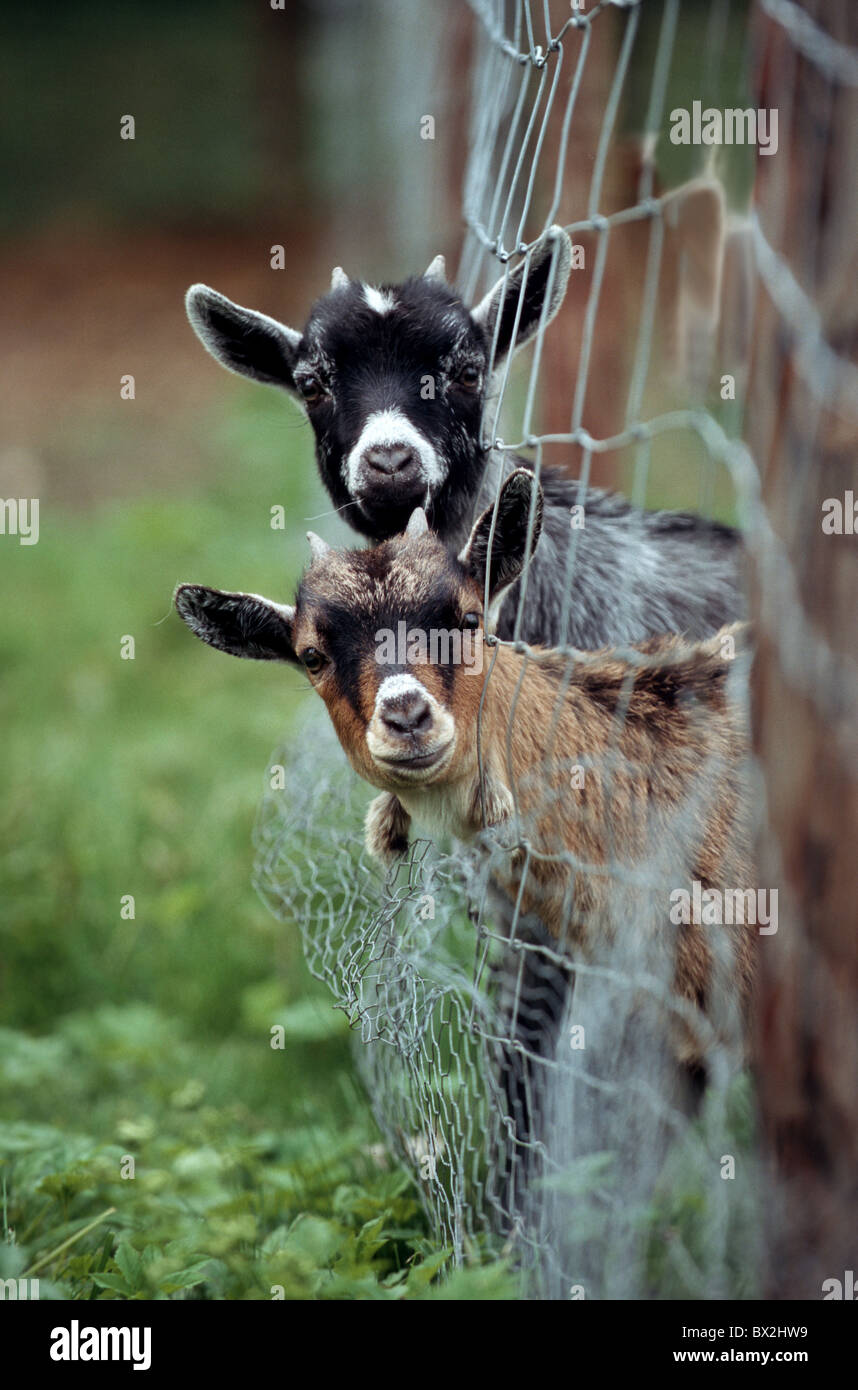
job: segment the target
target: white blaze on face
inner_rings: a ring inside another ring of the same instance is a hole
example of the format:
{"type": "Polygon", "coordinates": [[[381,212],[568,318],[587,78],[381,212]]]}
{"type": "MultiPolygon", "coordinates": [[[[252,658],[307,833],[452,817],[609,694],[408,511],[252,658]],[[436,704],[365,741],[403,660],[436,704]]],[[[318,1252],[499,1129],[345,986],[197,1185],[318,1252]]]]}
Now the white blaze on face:
{"type": "Polygon", "coordinates": [[[394,296],[389,292],[381,291],[372,286],[363,285],[363,296],[368,307],[378,314],[383,315],[391,311],[395,306],[394,296]]]}
{"type": "Polygon", "coordinates": [[[398,673],[387,677],[382,681],[377,692],[375,704],[375,711],[376,717],[380,715],[385,706],[394,704],[400,697],[412,694],[420,695],[427,701],[433,713],[439,708],[434,698],[414,676],[406,673],[398,673]]]}
{"type": "Polygon", "coordinates": [[[407,447],[417,456],[422,480],[429,490],[443,483],[444,472],[435,449],[399,409],[393,408],[387,410],[375,412],[368,417],[358,439],[346,459],[344,480],[351,495],[359,494],[361,474],[364,468],[363,457],[367,450],[377,447],[407,447]]]}
{"type": "Polygon", "coordinates": [[[366,732],[367,747],[374,760],[380,759],[386,773],[390,771],[391,760],[402,765],[396,768],[396,776],[410,782],[430,780],[448,765],[456,746],[455,721],[450,711],[436,699],[416,677],[409,673],[401,672],[387,677],[381,682],[376,695],[374,712],[366,732]],[[429,726],[421,728],[419,738],[422,751],[430,754],[439,753],[439,759],[428,768],[408,768],[406,760],[402,761],[402,739],[388,727],[384,717],[396,709],[399,700],[407,707],[408,698],[416,696],[427,703],[430,714],[429,726]]]}
{"type": "MultiPolygon", "coordinates": [[[[377,692],[374,712],[366,731],[366,745],[378,771],[383,773],[388,785],[396,786],[397,795],[408,796],[403,805],[410,806],[409,799],[444,775],[454,756],[457,744],[455,720],[451,712],[435,698],[417,678],[409,673],[398,673],[387,677],[382,681],[377,692]],[[428,727],[422,724],[413,757],[431,759],[428,763],[414,765],[410,751],[411,740],[405,740],[388,726],[385,719],[396,708],[398,699],[406,702],[415,696],[427,703],[430,714],[428,727]]],[[[421,820],[425,815],[425,808],[420,815],[421,820]]]]}

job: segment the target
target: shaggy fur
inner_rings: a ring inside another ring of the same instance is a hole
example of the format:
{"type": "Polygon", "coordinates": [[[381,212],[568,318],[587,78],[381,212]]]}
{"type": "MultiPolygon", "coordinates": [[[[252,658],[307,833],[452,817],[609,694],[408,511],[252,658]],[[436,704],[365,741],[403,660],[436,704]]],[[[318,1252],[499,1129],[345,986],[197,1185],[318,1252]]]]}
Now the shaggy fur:
{"type": "MultiPolygon", "coordinates": [[[[728,679],[742,631],[735,627],[692,646],[668,636],[638,644],[640,660],[630,661],[609,650],[577,662],[552,649],[529,654],[488,644],[482,605],[487,571],[493,600],[518,578],[525,562],[528,519],[534,510],[533,541],[538,540],[540,508],[534,504],[532,475],[521,469],[503,484],[491,557],[486,548],[492,513],[482,515],[458,558],[421,522],[370,551],[336,552],[317,548],[292,608],[245,596],[182,585],[176,607],[198,637],[234,654],[302,663],[328,710],[346,754],[361,776],[381,790],[366,819],[371,852],[385,859],[403,851],[412,818],[437,835],[449,832],[466,842],[494,826],[493,876],[505,896],[541,921],[551,939],[586,956],[603,933],[667,927],[670,891],[698,880],[705,887],[744,889],[753,886],[743,781],[746,735],[741,708],[728,697],[728,679]],[[378,632],[404,621],[409,631],[466,627],[475,618],[484,661],[480,675],[460,665],[424,660],[378,665],[378,632]],[[618,885],[608,867],[614,863],[640,877],[631,921],[617,909],[618,885]],[[571,786],[572,769],[584,765],[584,787],[571,786]]],[[[695,1009],[707,1012],[713,983],[713,953],[702,926],[670,927],[675,939],[674,988],[695,1009]]],[[[747,1005],[752,973],[750,927],[719,928],[732,935],[743,1005],[747,1005]]],[[[691,1063],[702,1051],[691,1032],[678,1042],[677,1051],[691,1063]]]]}

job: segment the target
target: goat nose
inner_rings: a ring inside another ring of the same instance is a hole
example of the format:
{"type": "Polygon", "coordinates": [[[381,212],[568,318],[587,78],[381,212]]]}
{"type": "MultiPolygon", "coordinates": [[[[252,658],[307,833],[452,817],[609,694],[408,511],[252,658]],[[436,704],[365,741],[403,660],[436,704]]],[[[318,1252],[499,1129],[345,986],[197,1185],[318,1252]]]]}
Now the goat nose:
{"type": "Polygon", "coordinates": [[[391,731],[399,735],[406,735],[424,732],[431,724],[431,713],[429,703],[423,695],[417,692],[410,692],[397,697],[395,701],[384,704],[380,712],[382,722],[391,731]]]}
{"type": "Polygon", "coordinates": [[[408,445],[377,445],[365,450],[364,459],[371,469],[386,475],[394,475],[403,471],[415,462],[415,456],[413,451],[408,445]]]}

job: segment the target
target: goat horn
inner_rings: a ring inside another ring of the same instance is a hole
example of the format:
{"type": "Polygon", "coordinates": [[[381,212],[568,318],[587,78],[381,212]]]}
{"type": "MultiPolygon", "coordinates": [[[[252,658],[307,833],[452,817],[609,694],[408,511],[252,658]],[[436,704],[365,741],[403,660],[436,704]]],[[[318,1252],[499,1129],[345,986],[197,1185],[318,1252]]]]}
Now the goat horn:
{"type": "Polygon", "coordinates": [[[335,266],[332,271],[330,289],[334,290],[348,286],[349,282],[349,278],[340,266],[335,266]]]}
{"type": "Polygon", "coordinates": [[[315,533],[312,531],[307,531],[307,538],[310,544],[312,560],[315,562],[323,559],[331,550],[331,546],[315,533]]]}
{"type": "Polygon", "coordinates": [[[446,266],[444,256],[439,254],[432,261],[425,272],[423,278],[444,282],[446,279],[446,266]]]}

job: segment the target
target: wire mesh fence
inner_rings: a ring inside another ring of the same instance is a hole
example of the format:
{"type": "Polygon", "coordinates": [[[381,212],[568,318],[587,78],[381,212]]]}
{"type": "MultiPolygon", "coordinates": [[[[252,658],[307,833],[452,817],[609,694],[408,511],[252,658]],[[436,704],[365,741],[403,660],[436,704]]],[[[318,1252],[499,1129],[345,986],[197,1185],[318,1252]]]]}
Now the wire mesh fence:
{"type": "MultiPolygon", "coordinates": [[[[736,948],[724,930],[706,935],[710,983],[705,1015],[674,989],[676,928],[666,909],[672,890],[690,881],[727,773],[710,746],[673,807],[645,820],[635,852],[609,841],[596,861],[564,848],[563,924],[552,932],[529,905],[528,882],[556,860],[522,819],[512,843],[487,831],[470,849],[418,840],[387,876],[365,855],[361,825],[367,792],[348,770],[322,712],[308,723],[304,754],[284,746],[273,759],[286,772],[265,795],[257,828],[257,885],[274,912],[299,926],[308,963],[355,1027],[355,1058],[386,1142],[414,1174],[432,1231],[459,1262],[502,1252],[520,1268],[524,1295],[547,1297],[752,1297],[761,1279],[761,1197],[736,948]],[[695,1067],[678,1067],[675,1039],[684,1026],[696,1033],[695,1067]],[[522,868],[511,897],[496,888],[511,853],[522,868]]],[[[743,436],[748,342],[757,293],[766,292],[796,340],[810,393],[826,402],[854,369],[827,345],[813,303],[748,208],[745,151],[695,151],[696,163],[676,172],[667,135],[677,70],[697,45],[700,99],[727,107],[748,77],[730,66],[731,51],[746,52],[748,8],[743,5],[611,0],[570,6],[517,0],[471,0],[475,21],[472,109],[464,203],[467,236],[457,284],[466,303],[523,261],[522,312],[532,258],[549,226],[561,222],[579,253],[572,311],[555,343],[546,333],[554,260],[534,349],[525,373],[504,362],[482,426],[492,455],[481,502],[496,503],[502,481],[523,450],[538,479],[551,459],[577,464],[584,525],[592,476],[609,474],[641,506],[682,466],[684,487],[694,472],[700,508],[718,505],[746,528],[782,660],[817,697],[841,702],[854,676],[832,656],[804,611],[789,556],[763,507],[760,474],[743,436]]],[[[550,759],[531,770],[533,785],[586,821],[573,777],[594,775],[606,805],[621,805],[635,779],[656,782],[660,771],[636,763],[633,694],[644,670],[664,672],[688,654],[619,643],[612,739],[598,750],[552,746],[550,759]]],[[[765,0],[761,7],[798,51],[840,81],[854,85],[856,57],[787,0],[765,0]]],[[[498,647],[523,657],[509,723],[536,653],[519,641],[529,598],[525,574],[512,638],[495,644],[485,679],[491,686],[498,647]]],[[[571,522],[560,577],[564,628],[572,598],[580,533],[571,522]]],[[[751,769],[732,769],[729,794],[748,797],[747,843],[759,836],[763,808],[743,785],[751,769]]],[[[733,662],[727,696],[740,724],[747,715],[748,661],[733,662]]],[[[594,658],[566,646],[556,702],[594,658]]],[[[692,740],[712,716],[705,703],[685,711],[692,740]]]]}

